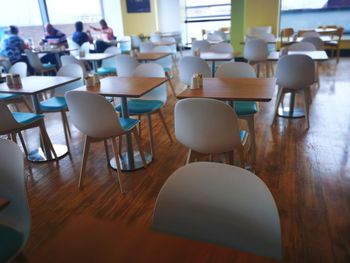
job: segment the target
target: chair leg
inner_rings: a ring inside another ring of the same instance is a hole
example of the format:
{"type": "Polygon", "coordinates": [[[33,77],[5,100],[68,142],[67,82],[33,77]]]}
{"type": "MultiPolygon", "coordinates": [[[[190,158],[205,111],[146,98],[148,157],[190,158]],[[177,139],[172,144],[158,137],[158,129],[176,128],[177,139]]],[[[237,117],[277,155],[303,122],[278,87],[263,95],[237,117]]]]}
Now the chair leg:
{"type": "Polygon", "coordinates": [[[340,50],[339,43],[336,50],[336,57],[337,55],[336,60],[337,65],[339,63],[340,55],[340,50]]]}
{"type": "Polygon", "coordinates": [[[284,88],[278,87],[278,91],[276,99],[275,107],[274,111],[274,115],[272,123],[273,124],[277,116],[278,112],[279,104],[280,104],[283,92],[282,88],[283,89],[284,88]]]}
{"type": "Polygon", "coordinates": [[[112,146],[116,163],[117,167],[117,179],[118,181],[116,182],[118,186],[119,185],[121,192],[122,193],[124,193],[122,186],[121,175],[121,166],[118,153],[119,153],[119,150],[116,142],[116,138],[111,138],[112,146]]]}
{"type": "Polygon", "coordinates": [[[194,158],[192,157],[194,157],[191,149],[189,149],[188,152],[186,160],[186,164],[188,164],[194,161],[194,158]]]}
{"type": "Polygon", "coordinates": [[[138,131],[139,137],[142,137],[141,133],[142,129],[141,116],[140,114],[138,117],[139,122],[138,127],[138,131]]]}
{"type": "Polygon", "coordinates": [[[17,144],[17,140],[16,133],[12,132],[14,133],[11,133],[11,138],[13,142],[17,144]]]}
{"type": "Polygon", "coordinates": [[[303,91],[303,92],[305,111],[305,116],[307,124],[307,129],[309,129],[309,105],[307,97],[307,92],[305,88],[303,91]]]}
{"type": "Polygon", "coordinates": [[[245,162],[244,153],[243,146],[242,148],[238,150],[239,154],[240,162],[240,166],[243,168],[245,168],[245,162]]]}
{"type": "Polygon", "coordinates": [[[121,135],[119,136],[118,145],[119,151],[119,155],[122,156],[122,147],[123,139],[123,135],[121,135]]]}
{"type": "Polygon", "coordinates": [[[141,146],[141,143],[140,138],[137,133],[137,131],[138,130],[134,129],[131,131],[134,136],[137,146],[139,150],[140,155],[143,163],[144,168],[148,167],[147,166],[147,164],[146,160],[144,156],[144,152],[141,146]]]}
{"type": "Polygon", "coordinates": [[[31,108],[25,98],[23,98],[23,102],[28,111],[29,112],[33,112],[32,108],[31,108]]]}
{"type": "Polygon", "coordinates": [[[153,135],[152,126],[151,115],[149,114],[147,114],[148,124],[148,132],[149,136],[150,148],[151,156],[152,154],[153,158],[155,157],[153,149],[153,135]]]}
{"type": "Polygon", "coordinates": [[[247,119],[249,132],[250,136],[250,140],[252,149],[252,161],[254,165],[256,162],[256,151],[255,134],[255,128],[254,119],[254,115],[250,115],[247,119]]]}
{"type": "Polygon", "coordinates": [[[108,145],[107,140],[104,140],[104,145],[106,157],[107,162],[107,166],[109,166],[110,156],[109,157],[108,145]]]}
{"type": "Polygon", "coordinates": [[[176,98],[176,93],[172,82],[170,76],[168,72],[166,72],[166,76],[170,86],[173,96],[176,98]]]}
{"type": "Polygon", "coordinates": [[[83,178],[85,175],[86,166],[87,162],[88,154],[90,146],[90,138],[87,136],[85,136],[84,148],[83,153],[83,157],[81,165],[79,180],[79,184],[78,185],[79,189],[82,189],[83,183],[83,178]]]}
{"type": "Polygon", "coordinates": [[[58,162],[58,157],[53,146],[51,141],[47,133],[46,128],[44,124],[44,122],[42,122],[39,126],[43,141],[44,141],[44,143],[48,144],[57,162],[58,162]]]}
{"type": "Polygon", "coordinates": [[[169,138],[170,143],[173,143],[172,137],[168,127],[166,124],[165,119],[160,109],[158,112],[158,113],[164,128],[165,128],[166,131],[169,138]]]}
{"type": "Polygon", "coordinates": [[[70,151],[69,138],[67,137],[69,137],[67,129],[68,124],[67,121],[67,117],[65,113],[65,111],[61,111],[61,114],[63,127],[65,138],[68,150],[69,153],[70,151]]]}
{"type": "Polygon", "coordinates": [[[18,132],[18,135],[20,139],[24,152],[27,158],[28,155],[28,152],[26,146],[21,132],[18,132]]]}

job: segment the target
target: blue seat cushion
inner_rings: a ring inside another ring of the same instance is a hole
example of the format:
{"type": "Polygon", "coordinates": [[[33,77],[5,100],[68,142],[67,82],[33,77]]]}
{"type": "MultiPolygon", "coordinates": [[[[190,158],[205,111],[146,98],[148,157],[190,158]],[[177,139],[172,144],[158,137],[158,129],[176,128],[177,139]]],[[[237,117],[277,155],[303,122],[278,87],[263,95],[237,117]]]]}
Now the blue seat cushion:
{"type": "Polygon", "coordinates": [[[7,93],[8,94],[1,93],[0,96],[0,100],[10,100],[15,99],[20,97],[22,95],[17,94],[7,93]]]}
{"type": "Polygon", "coordinates": [[[16,254],[21,247],[23,242],[23,236],[21,233],[14,229],[8,226],[2,225],[0,225],[0,262],[6,262],[16,254]]]}
{"type": "Polygon", "coordinates": [[[101,75],[112,74],[116,74],[116,68],[110,67],[101,67],[97,69],[97,73],[101,75]]]}
{"type": "Polygon", "coordinates": [[[23,124],[29,124],[34,122],[42,118],[44,118],[44,115],[40,114],[31,113],[23,112],[13,112],[12,114],[16,122],[23,124]]]}
{"type": "MultiPolygon", "coordinates": [[[[151,113],[159,109],[163,106],[163,102],[158,100],[151,100],[135,99],[131,99],[129,100],[128,101],[128,110],[130,115],[139,115],[144,114],[151,113]]],[[[119,112],[121,112],[121,105],[118,105],[115,109],[119,112]]]]}
{"type": "Polygon", "coordinates": [[[169,67],[164,67],[164,71],[168,73],[172,71],[171,70],[169,67]]]}
{"type": "Polygon", "coordinates": [[[249,115],[257,113],[258,111],[257,103],[256,102],[244,101],[235,101],[234,104],[234,108],[237,115],[240,116],[245,115],[249,115]]]}
{"type": "Polygon", "coordinates": [[[45,63],[41,65],[46,69],[56,68],[56,65],[54,64],[45,63]]]}
{"type": "Polygon", "coordinates": [[[123,129],[126,131],[130,130],[136,126],[139,122],[139,120],[130,118],[119,118],[119,121],[123,129]]]}
{"type": "Polygon", "coordinates": [[[53,97],[41,102],[40,103],[40,107],[42,111],[58,111],[67,109],[67,105],[66,101],[64,97],[53,97]]]}
{"type": "Polygon", "coordinates": [[[241,142],[244,142],[246,139],[248,135],[247,131],[243,130],[240,130],[240,138],[241,142]]]}

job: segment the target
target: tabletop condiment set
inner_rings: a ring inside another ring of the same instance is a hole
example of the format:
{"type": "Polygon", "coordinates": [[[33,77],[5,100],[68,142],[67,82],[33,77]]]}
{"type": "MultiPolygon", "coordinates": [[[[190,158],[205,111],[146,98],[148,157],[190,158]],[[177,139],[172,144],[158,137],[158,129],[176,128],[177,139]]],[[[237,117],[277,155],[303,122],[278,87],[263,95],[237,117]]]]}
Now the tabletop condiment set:
{"type": "Polygon", "coordinates": [[[85,77],[85,82],[86,88],[90,88],[95,87],[100,85],[100,81],[98,76],[96,75],[87,75],[89,76],[85,77]]]}
{"type": "Polygon", "coordinates": [[[192,80],[191,86],[190,89],[198,89],[203,88],[203,75],[199,73],[197,73],[193,75],[192,80]]]}
{"type": "Polygon", "coordinates": [[[21,79],[19,74],[7,74],[6,77],[7,86],[11,89],[12,88],[21,88],[22,86],[22,84],[21,79]]]}

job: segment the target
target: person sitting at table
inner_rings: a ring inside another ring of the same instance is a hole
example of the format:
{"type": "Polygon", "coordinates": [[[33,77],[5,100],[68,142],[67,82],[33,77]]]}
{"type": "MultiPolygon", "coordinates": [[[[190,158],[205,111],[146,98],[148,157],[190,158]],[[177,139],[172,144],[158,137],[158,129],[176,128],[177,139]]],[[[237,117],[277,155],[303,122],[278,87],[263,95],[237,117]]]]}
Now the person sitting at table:
{"type": "Polygon", "coordinates": [[[93,41],[92,37],[91,36],[90,32],[88,29],[85,33],[83,30],[83,24],[81,21],[77,21],[75,24],[75,31],[72,36],[72,40],[80,46],[84,43],[87,42],[92,43],[93,41]]]}
{"type": "MultiPolygon", "coordinates": [[[[40,43],[40,45],[45,45],[47,44],[51,46],[61,47],[62,46],[68,48],[68,44],[67,40],[66,35],[57,29],[51,24],[47,24],[46,27],[46,33],[42,39],[40,43]]],[[[56,56],[53,54],[47,54],[40,59],[44,63],[49,63],[53,64],[58,65],[58,62],[56,60],[56,56]]]]}
{"type": "Polygon", "coordinates": [[[91,29],[101,32],[102,36],[102,40],[97,40],[96,43],[96,52],[101,53],[105,51],[111,44],[109,42],[116,39],[114,36],[112,28],[108,27],[107,22],[103,19],[101,19],[99,23],[100,23],[101,28],[97,28],[92,26],[90,26],[91,29]]]}
{"type": "Polygon", "coordinates": [[[21,39],[18,35],[19,31],[18,27],[14,26],[15,25],[10,25],[8,30],[6,32],[6,36],[2,39],[0,47],[0,54],[3,56],[8,58],[11,63],[12,64],[13,64],[17,62],[24,62],[28,65],[28,69],[30,73],[34,72],[33,68],[30,65],[26,56],[24,54],[23,56],[24,50],[30,48],[25,43],[22,38],[21,39]]]}

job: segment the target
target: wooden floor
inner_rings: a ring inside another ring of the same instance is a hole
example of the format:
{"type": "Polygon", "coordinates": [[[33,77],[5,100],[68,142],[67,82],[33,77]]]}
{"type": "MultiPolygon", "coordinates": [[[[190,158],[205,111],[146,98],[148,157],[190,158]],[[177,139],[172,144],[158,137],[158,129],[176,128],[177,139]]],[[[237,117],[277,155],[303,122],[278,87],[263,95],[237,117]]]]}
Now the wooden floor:
{"type": "MultiPolygon", "coordinates": [[[[350,135],[350,59],[342,59],[337,66],[333,60],[321,64],[321,85],[312,89],[313,99],[310,118],[310,129],[306,131],[304,118],[291,120],[279,118],[274,126],[270,127],[275,98],[269,103],[260,103],[260,112],[256,115],[257,157],[256,173],[267,185],[276,200],[281,220],[283,249],[284,259],[289,262],[350,262],[350,170],[349,157],[350,135]]],[[[94,145],[90,152],[84,189],[80,192],[77,187],[83,144],[83,136],[72,126],[71,154],[60,160],[59,165],[52,163],[35,164],[27,162],[26,167],[28,196],[32,217],[32,226],[30,238],[24,252],[28,257],[46,240],[54,236],[71,217],[78,214],[86,214],[105,219],[118,219],[126,223],[149,227],[157,195],[161,187],[172,172],[183,165],[186,157],[186,149],[178,143],[170,143],[156,115],[154,121],[154,133],[156,140],[156,158],[148,168],[126,174],[123,180],[127,194],[122,195],[115,182],[116,173],[107,166],[103,143],[94,145]]],[[[46,125],[53,143],[64,143],[63,130],[59,114],[47,114],[46,125]]],[[[176,100],[170,95],[164,111],[167,122],[173,134],[173,111],[176,100]]],[[[32,131],[24,135],[31,149],[38,144],[37,137],[32,131]]],[[[144,128],[143,137],[144,145],[147,146],[147,130],[144,128]]],[[[178,83],[177,92],[183,87],[178,83]]]]}

